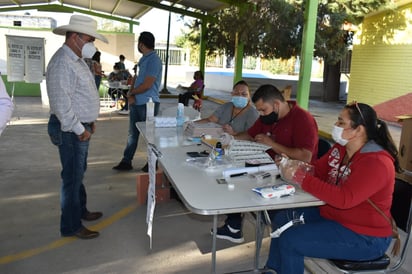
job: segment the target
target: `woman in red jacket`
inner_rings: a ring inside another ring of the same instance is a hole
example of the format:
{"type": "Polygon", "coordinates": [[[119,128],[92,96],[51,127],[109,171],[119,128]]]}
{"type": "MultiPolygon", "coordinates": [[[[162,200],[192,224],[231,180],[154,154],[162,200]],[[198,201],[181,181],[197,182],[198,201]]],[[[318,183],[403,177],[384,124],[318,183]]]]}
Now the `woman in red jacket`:
{"type": "Polygon", "coordinates": [[[314,163],[314,175],[296,176],[302,178],[299,183],[303,189],[326,203],[324,206],[280,211],[275,212],[272,218],[275,230],[294,218],[299,218],[303,212],[305,224],[301,225],[295,225],[285,231],[277,238],[272,238],[267,267],[275,270],[279,274],[285,274],[304,273],[304,257],[355,260],[370,260],[382,256],[390,245],[392,232],[391,225],[370,203],[370,199],[389,218],[395,179],[395,171],[400,171],[396,148],[384,122],[378,119],[375,110],[366,104],[354,103],[344,107],[340,114],[332,132],[332,136],[336,143],[327,154],[314,163]]]}

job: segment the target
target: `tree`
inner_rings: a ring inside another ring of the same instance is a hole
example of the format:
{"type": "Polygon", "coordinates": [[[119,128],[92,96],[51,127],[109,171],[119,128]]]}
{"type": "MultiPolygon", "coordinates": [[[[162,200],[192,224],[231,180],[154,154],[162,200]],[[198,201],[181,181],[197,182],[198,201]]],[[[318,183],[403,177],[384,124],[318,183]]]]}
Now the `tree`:
{"type": "MultiPolygon", "coordinates": [[[[304,0],[247,0],[238,5],[217,12],[207,26],[206,40],[208,44],[208,54],[219,52],[233,57],[235,52],[236,37],[244,43],[244,55],[274,58],[289,58],[300,54],[302,37],[304,9],[305,5],[304,0]]],[[[340,83],[340,61],[348,50],[352,33],[342,27],[347,22],[357,24],[361,22],[365,15],[376,10],[390,2],[390,0],[319,0],[315,46],[314,55],[324,59],[324,100],[333,101],[338,99],[340,83]]],[[[198,21],[191,27],[198,31],[198,21]]]]}

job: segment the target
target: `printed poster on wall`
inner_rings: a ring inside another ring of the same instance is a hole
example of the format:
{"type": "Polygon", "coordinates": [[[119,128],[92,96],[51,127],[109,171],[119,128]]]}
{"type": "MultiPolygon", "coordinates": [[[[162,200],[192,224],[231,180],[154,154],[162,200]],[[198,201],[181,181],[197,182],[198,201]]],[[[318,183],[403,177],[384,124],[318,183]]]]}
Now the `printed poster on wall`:
{"type": "Polygon", "coordinates": [[[19,82],[24,81],[30,83],[39,83],[44,79],[45,69],[44,38],[30,37],[16,36],[6,35],[7,51],[7,73],[9,82],[19,82]]]}

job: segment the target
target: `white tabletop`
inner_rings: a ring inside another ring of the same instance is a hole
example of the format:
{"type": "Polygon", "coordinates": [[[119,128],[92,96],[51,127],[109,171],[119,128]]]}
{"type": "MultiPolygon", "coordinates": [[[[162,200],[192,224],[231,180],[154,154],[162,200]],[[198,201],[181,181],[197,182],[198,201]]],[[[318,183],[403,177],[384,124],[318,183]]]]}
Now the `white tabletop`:
{"type": "Polygon", "coordinates": [[[203,215],[211,215],[265,210],[287,208],[322,205],[323,202],[298,188],[294,195],[280,198],[264,199],[251,190],[255,187],[273,183],[282,184],[283,182],[279,180],[275,182],[273,178],[268,178],[259,183],[254,179],[245,176],[233,178],[231,180],[234,186],[233,190],[226,184],[218,184],[216,179],[222,177],[222,172],[224,168],[206,168],[187,162],[188,157],[186,152],[193,151],[201,151],[206,149],[204,145],[199,146],[189,141],[183,137],[182,128],[156,128],[152,125],[148,125],[144,122],[139,122],[136,125],[147,143],[155,144],[162,154],[162,156],[159,160],[166,174],[182,200],[188,209],[195,213],[203,215]]]}

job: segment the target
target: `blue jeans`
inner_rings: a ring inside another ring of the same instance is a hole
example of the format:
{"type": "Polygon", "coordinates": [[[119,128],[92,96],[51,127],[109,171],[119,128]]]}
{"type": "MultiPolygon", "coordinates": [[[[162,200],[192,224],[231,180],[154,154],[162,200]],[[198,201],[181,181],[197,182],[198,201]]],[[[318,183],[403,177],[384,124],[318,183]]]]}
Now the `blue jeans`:
{"type": "Polygon", "coordinates": [[[227,217],[225,221],[225,224],[230,226],[231,228],[236,229],[242,230],[242,220],[243,218],[241,213],[230,213],[232,214],[227,214],[227,217]]]}
{"type": "Polygon", "coordinates": [[[293,226],[282,233],[279,238],[272,238],[270,247],[269,256],[266,264],[269,268],[273,269],[279,274],[300,274],[304,273],[304,257],[322,258],[329,259],[364,260],[369,260],[377,258],[383,255],[386,251],[391,241],[391,237],[375,237],[358,234],[346,228],[337,222],[326,219],[320,216],[318,207],[312,207],[310,208],[304,208],[274,211],[270,212],[273,229],[276,229],[289,221],[293,215],[298,217],[302,213],[304,213],[305,224],[293,226]]]}
{"type": "MultiPolygon", "coordinates": [[[[135,124],[138,122],[146,121],[146,104],[142,105],[137,105],[133,104],[129,106],[129,126],[128,137],[126,147],[124,151],[122,160],[121,161],[126,163],[131,164],[132,161],[137,148],[139,136],[139,132],[135,124]]],[[[159,102],[155,102],[154,114],[156,117],[159,111],[160,104],[159,102]]]]}
{"type": "MultiPolygon", "coordinates": [[[[78,232],[82,227],[81,217],[87,212],[86,206],[87,200],[87,194],[83,183],[83,179],[87,166],[87,161],[89,141],[80,141],[77,135],[72,132],[65,132],[61,131],[60,123],[55,115],[51,115],[48,124],[48,133],[52,143],[58,147],[62,167],[61,176],[62,180],[61,195],[61,212],[60,231],[62,236],[71,236],[78,232]]],[[[88,126],[84,126],[90,131],[91,130],[88,126]]]]}

